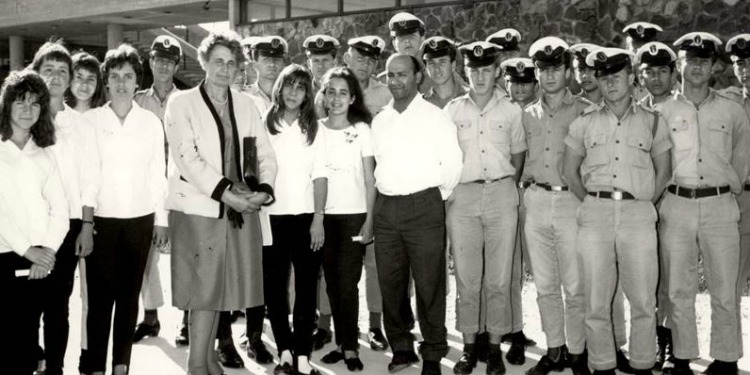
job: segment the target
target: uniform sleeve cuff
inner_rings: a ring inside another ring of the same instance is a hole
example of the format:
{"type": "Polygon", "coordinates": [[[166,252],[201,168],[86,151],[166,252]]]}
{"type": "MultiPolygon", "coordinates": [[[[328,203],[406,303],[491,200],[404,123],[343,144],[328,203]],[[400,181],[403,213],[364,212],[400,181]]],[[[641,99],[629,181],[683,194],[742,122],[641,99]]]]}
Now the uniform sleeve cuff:
{"type": "Polygon", "coordinates": [[[268,184],[263,183],[258,185],[257,190],[259,192],[263,192],[269,195],[269,199],[262,205],[267,206],[275,202],[275,197],[273,188],[268,184]]]}

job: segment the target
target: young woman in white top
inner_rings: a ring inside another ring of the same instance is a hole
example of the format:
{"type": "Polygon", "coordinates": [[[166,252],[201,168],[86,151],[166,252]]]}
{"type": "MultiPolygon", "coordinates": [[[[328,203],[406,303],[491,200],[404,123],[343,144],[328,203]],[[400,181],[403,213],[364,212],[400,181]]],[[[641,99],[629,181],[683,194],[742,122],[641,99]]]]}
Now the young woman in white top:
{"type": "Polygon", "coordinates": [[[40,308],[40,294],[44,285],[40,280],[48,276],[56,264],[56,252],[62,243],[69,228],[68,203],[54,156],[49,147],[55,143],[55,131],[49,108],[49,93],[44,81],[34,71],[10,72],[2,87],[0,110],[0,195],[0,298],[5,306],[0,311],[0,321],[4,322],[3,333],[0,337],[0,373],[30,375],[36,369],[39,315],[33,313],[40,308]]]}
{"type": "Polygon", "coordinates": [[[93,252],[86,257],[86,280],[88,311],[86,319],[87,337],[87,357],[84,372],[94,375],[103,375],[106,367],[107,349],[113,310],[114,320],[111,328],[113,339],[112,361],[113,375],[127,374],[131,358],[133,334],[138,314],[138,299],[148,253],[152,243],[162,247],[167,241],[167,213],[165,206],[167,189],[164,141],[164,132],[157,116],[137,105],[133,100],[143,70],[137,50],[125,44],[107,52],[102,68],[111,100],[102,107],[88,111],[84,115],[95,127],[100,158],[100,178],[94,217],[95,235],[93,252]]]}
{"type": "Polygon", "coordinates": [[[320,249],[324,241],[323,220],[327,185],[324,164],[325,140],[315,118],[311,73],[300,65],[292,64],[282,71],[273,88],[272,106],[266,114],[265,123],[276,156],[278,168],[275,187],[276,202],[268,207],[270,218],[273,244],[265,248],[263,255],[265,296],[269,319],[271,323],[281,362],[274,371],[275,374],[290,374],[296,370],[291,365],[296,362],[298,374],[318,374],[310,365],[309,360],[312,349],[312,334],[314,326],[317,284],[321,259],[320,249]],[[294,335],[288,324],[287,290],[290,268],[294,265],[295,295],[293,314],[294,335]],[[298,357],[295,362],[292,355],[298,357]]]}
{"type": "Polygon", "coordinates": [[[359,291],[357,285],[361,277],[366,244],[372,241],[373,225],[372,213],[376,195],[374,176],[374,165],[369,126],[372,120],[372,115],[364,104],[363,94],[358,82],[351,70],[345,67],[336,67],[323,77],[323,90],[328,117],[319,121],[319,129],[325,136],[327,148],[325,162],[328,179],[328,194],[324,224],[326,239],[323,249],[323,264],[329,298],[331,302],[338,348],[322,358],[324,363],[335,363],[344,358],[349,371],[361,371],[364,367],[358,356],[358,331],[359,291]]]}

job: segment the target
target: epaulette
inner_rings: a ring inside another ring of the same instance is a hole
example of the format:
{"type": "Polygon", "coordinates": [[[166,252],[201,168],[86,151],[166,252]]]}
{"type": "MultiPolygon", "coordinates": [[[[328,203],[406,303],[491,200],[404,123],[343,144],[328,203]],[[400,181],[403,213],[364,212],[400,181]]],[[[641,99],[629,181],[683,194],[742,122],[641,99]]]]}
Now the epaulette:
{"type": "Polygon", "coordinates": [[[742,104],[744,100],[743,90],[739,87],[731,86],[721,90],[716,90],[716,93],[721,96],[736,102],[742,104]]]}
{"type": "Polygon", "coordinates": [[[604,104],[603,101],[600,103],[592,103],[581,112],[580,116],[584,116],[600,110],[604,104]]]}

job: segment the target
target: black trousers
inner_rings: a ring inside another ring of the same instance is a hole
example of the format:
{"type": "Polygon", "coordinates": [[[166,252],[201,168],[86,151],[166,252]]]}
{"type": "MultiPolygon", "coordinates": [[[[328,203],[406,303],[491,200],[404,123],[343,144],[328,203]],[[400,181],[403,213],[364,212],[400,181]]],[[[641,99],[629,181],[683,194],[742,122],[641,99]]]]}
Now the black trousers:
{"type": "Polygon", "coordinates": [[[352,236],[357,236],[366,218],[366,214],[328,214],[324,218],[325,240],[323,248],[323,265],[328,295],[334,320],[336,343],[346,350],[358,350],[358,331],[359,294],[358,283],[361,277],[365,253],[365,246],[358,241],[352,241],[352,236]]]}
{"type": "Polygon", "coordinates": [[[38,353],[38,319],[35,323],[35,317],[39,318],[34,312],[40,308],[42,298],[39,294],[42,289],[42,280],[29,280],[27,276],[15,277],[15,270],[29,270],[32,263],[14,252],[0,254],[0,300],[4,304],[0,311],[0,322],[3,322],[3,328],[0,334],[0,374],[8,374],[31,375],[37,367],[38,353]]]}
{"type": "Polygon", "coordinates": [[[108,343],[110,332],[110,322],[112,322],[112,366],[123,365],[130,366],[134,330],[137,320],[139,304],[139,296],[146,262],[151,243],[155,215],[151,214],[142,217],[122,219],[94,217],[96,231],[94,251],[86,258],[86,280],[88,291],[88,314],[86,324],[88,343],[86,358],[86,372],[105,371],[106,365],[108,343]],[[114,305],[114,321],[111,319],[114,305]]]}
{"type": "Polygon", "coordinates": [[[413,350],[413,339],[409,331],[412,318],[408,289],[410,270],[414,280],[418,316],[420,327],[424,340],[420,345],[420,352],[424,360],[439,360],[448,353],[445,324],[446,304],[445,208],[439,191],[436,187],[405,196],[388,196],[380,194],[376,201],[374,212],[375,256],[383,302],[384,329],[393,351],[413,350]]]}
{"type": "Polygon", "coordinates": [[[309,231],[314,214],[303,214],[299,215],[270,215],[274,244],[263,249],[264,281],[264,293],[269,318],[279,353],[285,350],[291,350],[297,356],[310,356],[312,349],[312,336],[315,318],[317,283],[322,255],[320,251],[313,252],[310,247],[311,241],[309,231]],[[293,310],[293,334],[288,322],[288,304],[287,299],[290,268],[293,264],[295,279],[295,298],[293,310]]]}
{"type": "Polygon", "coordinates": [[[70,220],[70,228],[60,248],[56,254],[56,260],[54,269],[47,278],[41,280],[40,296],[41,304],[35,312],[37,325],[37,334],[40,314],[43,320],[46,369],[46,375],[63,375],[64,358],[67,347],[70,326],[68,321],[69,313],[69,300],[73,289],[75,273],[79,258],[75,255],[75,242],[81,230],[82,221],[78,219],[70,220]]]}

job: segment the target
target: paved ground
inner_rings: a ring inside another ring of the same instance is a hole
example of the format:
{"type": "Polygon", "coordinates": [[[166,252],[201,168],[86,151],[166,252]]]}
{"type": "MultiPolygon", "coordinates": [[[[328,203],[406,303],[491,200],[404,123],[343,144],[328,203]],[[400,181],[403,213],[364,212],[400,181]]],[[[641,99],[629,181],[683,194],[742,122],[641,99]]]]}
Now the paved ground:
{"type": "MultiPolygon", "coordinates": [[[[181,312],[169,305],[158,309],[162,327],[160,337],[146,339],[134,346],[131,368],[131,375],[184,375],[186,371],[187,348],[175,347],[173,340],[177,332],[177,326],[181,318],[181,312]]],[[[525,331],[528,336],[539,342],[539,347],[528,348],[525,366],[508,366],[508,374],[522,374],[537,361],[545,351],[544,337],[541,330],[536,298],[536,293],[533,283],[526,283],[523,295],[525,331]]],[[[455,330],[455,285],[451,279],[447,316],[450,352],[442,362],[444,374],[452,374],[452,368],[461,353],[462,346],[460,334],[455,330]]],[[[66,367],[66,374],[76,374],[80,340],[80,316],[81,306],[77,284],[71,303],[71,335],[65,363],[66,367]]],[[[697,300],[700,349],[703,359],[693,362],[693,370],[703,371],[710,362],[708,346],[708,336],[710,328],[709,301],[707,295],[699,295],[697,300]]],[[[365,366],[363,375],[387,374],[387,365],[391,357],[390,352],[375,352],[370,350],[364,335],[360,339],[361,348],[360,355],[365,366]]],[[[342,362],[336,365],[325,365],[320,362],[321,357],[334,348],[332,343],[321,350],[313,353],[313,363],[326,375],[349,373],[342,362]]],[[[272,374],[274,365],[260,366],[247,358],[244,353],[238,348],[245,361],[246,368],[237,370],[226,369],[227,375],[251,374],[272,374]]],[[[169,256],[161,256],[160,266],[166,301],[170,301],[169,256]]],[[[367,318],[363,286],[361,282],[360,327],[364,333],[367,328],[367,318]]],[[[743,326],[750,327],[750,297],[744,297],[742,303],[742,318],[743,326]]],[[[271,351],[275,353],[270,327],[266,320],[264,340],[271,351]]],[[[239,343],[239,337],[244,330],[244,320],[240,320],[233,325],[234,340],[239,343]]],[[[746,355],[740,362],[742,374],[750,375],[750,355],[746,355]]],[[[415,375],[421,373],[418,365],[398,373],[402,375],[415,375]]],[[[743,341],[746,352],[750,350],[750,328],[743,335],[743,341]]],[[[474,373],[485,374],[485,366],[481,363],[474,373]]],[[[571,374],[570,370],[566,370],[563,374],[571,374]]],[[[507,351],[507,346],[503,345],[503,351],[507,351]]]]}

